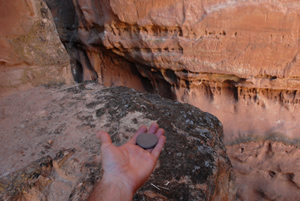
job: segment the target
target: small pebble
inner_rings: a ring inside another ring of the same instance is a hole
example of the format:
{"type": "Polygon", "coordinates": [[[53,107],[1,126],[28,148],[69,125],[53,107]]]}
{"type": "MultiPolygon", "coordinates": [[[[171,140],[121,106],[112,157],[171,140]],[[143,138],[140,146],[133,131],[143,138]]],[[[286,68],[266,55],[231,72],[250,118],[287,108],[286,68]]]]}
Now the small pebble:
{"type": "Polygon", "coordinates": [[[138,145],[143,148],[146,149],[153,148],[158,142],[158,137],[156,135],[147,133],[143,133],[139,135],[138,134],[136,141],[137,139],[137,145],[138,145]]]}

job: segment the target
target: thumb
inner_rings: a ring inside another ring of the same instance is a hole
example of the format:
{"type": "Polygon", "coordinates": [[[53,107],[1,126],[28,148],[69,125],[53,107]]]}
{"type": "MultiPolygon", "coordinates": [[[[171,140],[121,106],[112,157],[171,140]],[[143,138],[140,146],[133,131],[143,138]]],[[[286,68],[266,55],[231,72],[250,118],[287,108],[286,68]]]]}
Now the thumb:
{"type": "Polygon", "coordinates": [[[108,133],[103,131],[98,131],[96,134],[96,136],[99,140],[100,138],[101,145],[106,144],[112,144],[111,138],[110,137],[108,133]]]}

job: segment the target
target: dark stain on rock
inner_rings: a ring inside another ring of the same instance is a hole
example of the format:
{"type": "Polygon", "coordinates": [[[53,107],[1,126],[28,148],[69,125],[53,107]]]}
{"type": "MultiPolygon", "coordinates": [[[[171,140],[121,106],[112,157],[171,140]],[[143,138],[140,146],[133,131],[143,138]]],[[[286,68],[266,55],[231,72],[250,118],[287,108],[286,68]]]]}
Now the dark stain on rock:
{"type": "Polygon", "coordinates": [[[22,192],[26,190],[31,188],[35,183],[41,174],[42,175],[49,175],[52,170],[52,158],[49,156],[45,156],[38,160],[25,167],[20,170],[1,178],[0,181],[0,200],[5,200],[13,197],[18,198],[22,197],[22,192]]]}
{"type": "MultiPolygon", "coordinates": [[[[231,164],[228,158],[222,141],[223,135],[222,125],[217,118],[188,104],[184,104],[164,99],[156,95],[142,93],[124,87],[106,88],[99,90],[90,90],[89,85],[80,84],[75,86],[56,90],[64,95],[61,102],[57,101],[56,105],[62,104],[62,108],[72,110],[72,114],[78,125],[72,126],[76,129],[81,129],[88,132],[101,122],[101,126],[111,135],[112,141],[116,146],[120,146],[127,138],[124,132],[134,133],[135,131],[125,125],[123,121],[125,119],[134,124],[140,123],[138,117],[129,115],[137,112],[144,119],[157,122],[166,132],[167,141],[159,159],[158,166],[144,186],[136,194],[134,200],[209,200],[233,200],[234,186],[231,164]],[[166,188],[156,189],[152,184],[166,188]],[[68,105],[71,101],[74,105],[68,105]],[[220,192],[226,193],[222,196],[220,192]]],[[[90,159],[84,160],[80,165],[80,177],[68,196],[70,200],[85,200],[96,183],[101,177],[102,172],[101,165],[94,160],[99,154],[100,143],[91,135],[87,135],[77,144],[80,148],[77,153],[72,149],[63,150],[59,151],[47,169],[51,169],[55,164],[55,167],[64,167],[66,161],[83,153],[82,149],[92,154],[90,159]]],[[[56,133],[61,135],[53,137],[63,137],[65,130],[70,130],[70,125],[59,121],[55,128],[56,133]]],[[[30,175],[39,181],[41,171],[30,175]]],[[[69,111],[57,108],[57,112],[62,115],[69,111]]],[[[52,121],[56,121],[56,116],[53,116],[52,121]]],[[[23,187],[18,193],[27,188],[23,187]]]]}
{"type": "Polygon", "coordinates": [[[97,110],[96,111],[96,116],[99,118],[106,113],[106,108],[101,108],[97,110]]]}
{"type": "Polygon", "coordinates": [[[48,14],[48,9],[44,8],[41,8],[40,11],[43,18],[49,19],[48,14]]]}

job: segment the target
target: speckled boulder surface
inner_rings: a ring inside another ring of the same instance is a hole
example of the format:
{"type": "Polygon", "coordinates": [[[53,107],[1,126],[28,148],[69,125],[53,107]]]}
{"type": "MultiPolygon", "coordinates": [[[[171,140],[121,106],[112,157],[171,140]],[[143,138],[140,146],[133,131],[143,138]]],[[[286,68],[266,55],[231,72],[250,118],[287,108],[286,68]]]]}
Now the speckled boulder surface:
{"type": "Polygon", "coordinates": [[[90,83],[81,85],[71,86],[39,87],[0,99],[0,125],[1,129],[0,150],[0,200],[85,200],[88,196],[94,185],[101,177],[100,143],[95,136],[96,130],[104,130],[110,133],[114,144],[118,146],[126,142],[142,123],[148,126],[155,121],[166,130],[167,140],[154,172],[148,181],[135,195],[134,200],[234,200],[236,194],[231,164],[222,141],[223,135],[223,127],[217,118],[190,105],[163,99],[159,96],[141,93],[124,87],[106,88],[90,83]]]}

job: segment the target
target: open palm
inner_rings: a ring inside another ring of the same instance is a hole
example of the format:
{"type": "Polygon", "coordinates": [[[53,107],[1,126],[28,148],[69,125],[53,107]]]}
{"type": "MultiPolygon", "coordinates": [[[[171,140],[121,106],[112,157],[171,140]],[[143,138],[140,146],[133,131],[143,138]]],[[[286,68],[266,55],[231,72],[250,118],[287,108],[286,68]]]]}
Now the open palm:
{"type": "Polygon", "coordinates": [[[153,123],[148,130],[145,125],[141,126],[132,138],[125,144],[119,147],[114,146],[108,133],[101,131],[97,133],[97,137],[101,140],[101,147],[102,165],[104,172],[103,176],[107,180],[114,182],[120,182],[123,186],[128,187],[128,190],[134,192],[140,188],[147,180],[151,174],[154,168],[160,154],[162,150],[166,139],[164,135],[165,131],[159,127],[157,123],[153,123]],[[148,132],[147,133],[155,134],[159,138],[157,145],[153,149],[149,149],[145,150],[142,148],[136,145],[136,139],[139,134],[148,132]]]}

